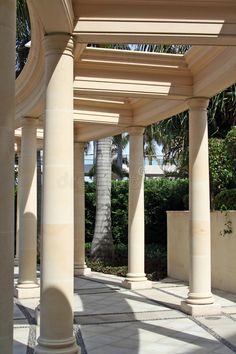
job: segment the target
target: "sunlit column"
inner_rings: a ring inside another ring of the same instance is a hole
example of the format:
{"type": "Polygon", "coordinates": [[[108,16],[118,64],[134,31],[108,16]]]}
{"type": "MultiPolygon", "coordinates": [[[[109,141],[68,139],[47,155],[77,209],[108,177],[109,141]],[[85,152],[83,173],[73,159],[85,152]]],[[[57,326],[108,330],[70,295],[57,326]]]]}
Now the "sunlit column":
{"type": "Polygon", "coordinates": [[[15,254],[14,263],[15,265],[19,265],[19,231],[20,209],[19,205],[20,205],[19,184],[20,169],[21,163],[21,151],[19,151],[17,152],[18,164],[18,181],[16,203],[16,227],[15,246],[15,254]]]}
{"type": "Polygon", "coordinates": [[[37,282],[37,191],[36,164],[37,142],[36,131],[37,133],[37,119],[28,117],[22,119],[21,155],[21,164],[18,189],[19,195],[19,276],[17,285],[15,289],[15,295],[19,298],[28,298],[39,297],[39,285],[37,282]]]}
{"type": "Polygon", "coordinates": [[[189,164],[190,186],[189,191],[190,201],[190,276],[189,293],[187,299],[181,303],[183,311],[195,315],[217,313],[220,311],[220,307],[214,303],[214,299],[211,292],[211,249],[210,226],[210,208],[209,185],[208,141],[208,130],[207,109],[209,100],[206,98],[193,98],[189,100],[189,164]]]}
{"type": "Polygon", "coordinates": [[[61,353],[66,354],[75,354],[79,353],[73,334],[73,290],[74,258],[74,205],[73,142],[73,50],[74,46],[72,37],[67,34],[48,34],[44,39],[46,70],[46,105],[44,129],[44,156],[43,179],[42,217],[41,274],[40,323],[40,335],[36,349],[37,354],[61,353]]]}
{"type": "Polygon", "coordinates": [[[85,258],[85,197],[84,174],[84,143],[75,141],[74,144],[74,275],[87,275],[91,274],[91,269],[86,267],[85,258]]]}
{"type": "Polygon", "coordinates": [[[0,46],[1,50],[0,61],[0,352],[6,354],[12,354],[13,350],[13,283],[14,249],[14,136],[15,102],[15,40],[16,5],[15,1],[9,0],[0,1],[0,46]]]}
{"type": "Polygon", "coordinates": [[[144,168],[143,145],[143,137],[144,127],[132,127],[129,131],[129,146],[130,150],[129,157],[129,199],[128,222],[128,273],[124,282],[122,286],[132,289],[152,288],[152,283],[147,280],[145,272],[145,254],[144,250],[145,246],[144,223],[144,168]]]}

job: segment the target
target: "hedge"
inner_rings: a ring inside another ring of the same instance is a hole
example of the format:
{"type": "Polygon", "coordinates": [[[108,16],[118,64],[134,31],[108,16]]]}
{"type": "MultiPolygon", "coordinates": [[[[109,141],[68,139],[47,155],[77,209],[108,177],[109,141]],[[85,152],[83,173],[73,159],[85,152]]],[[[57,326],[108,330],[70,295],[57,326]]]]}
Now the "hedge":
{"type": "MultiPolygon", "coordinates": [[[[166,210],[184,210],[184,197],[188,192],[188,179],[176,179],[174,180],[163,178],[161,179],[152,179],[145,181],[144,187],[145,193],[145,238],[146,244],[156,243],[157,242],[162,245],[166,245],[167,233],[167,225],[166,210]]],[[[112,232],[114,241],[117,245],[119,243],[128,244],[128,181],[113,181],[111,194],[112,198],[112,232]]],[[[94,228],[96,205],[96,190],[95,183],[86,183],[85,190],[86,222],[86,242],[91,242],[92,240],[94,228]]]]}
{"type": "Polygon", "coordinates": [[[216,211],[217,210],[236,210],[236,188],[232,189],[229,189],[221,191],[220,193],[216,195],[214,201],[216,211]]]}

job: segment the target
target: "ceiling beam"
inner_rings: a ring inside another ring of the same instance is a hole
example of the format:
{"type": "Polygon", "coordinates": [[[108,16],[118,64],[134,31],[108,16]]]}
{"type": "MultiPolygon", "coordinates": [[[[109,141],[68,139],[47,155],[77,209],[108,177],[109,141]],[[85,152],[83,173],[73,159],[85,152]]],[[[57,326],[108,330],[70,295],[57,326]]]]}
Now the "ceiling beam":
{"type": "Polygon", "coordinates": [[[175,1],[171,0],[159,1],[154,1],[126,0],[128,1],[114,0],[110,1],[104,0],[78,0],[73,2],[73,6],[75,15],[75,25],[74,34],[78,36],[78,41],[86,43],[142,43],[165,44],[219,45],[236,45],[236,2],[232,0],[218,1],[220,0],[202,1],[183,0],[175,1]]]}

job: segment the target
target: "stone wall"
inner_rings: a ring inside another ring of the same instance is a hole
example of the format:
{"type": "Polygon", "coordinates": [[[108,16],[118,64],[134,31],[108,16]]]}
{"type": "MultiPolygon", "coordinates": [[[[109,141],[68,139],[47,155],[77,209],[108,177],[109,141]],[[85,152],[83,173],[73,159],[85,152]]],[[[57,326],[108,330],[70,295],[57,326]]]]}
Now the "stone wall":
{"type": "MultiPolygon", "coordinates": [[[[224,212],[216,211],[211,213],[211,236],[212,262],[212,287],[236,293],[236,211],[230,211],[224,212]]],[[[189,271],[189,211],[167,211],[168,257],[168,276],[176,279],[188,281],[189,271]]]]}

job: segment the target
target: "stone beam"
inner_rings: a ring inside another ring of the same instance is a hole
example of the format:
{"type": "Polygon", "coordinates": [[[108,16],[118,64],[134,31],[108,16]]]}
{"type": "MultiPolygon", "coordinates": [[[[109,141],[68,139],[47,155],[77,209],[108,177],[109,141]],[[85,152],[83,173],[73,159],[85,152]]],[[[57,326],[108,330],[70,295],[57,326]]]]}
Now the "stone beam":
{"type": "Polygon", "coordinates": [[[168,0],[164,1],[136,0],[113,0],[109,1],[105,0],[78,0],[73,2],[73,7],[75,15],[75,24],[74,34],[78,35],[80,42],[91,43],[143,43],[174,44],[211,45],[236,45],[236,3],[232,0],[221,1],[217,0],[198,1],[194,0],[168,0]]]}

